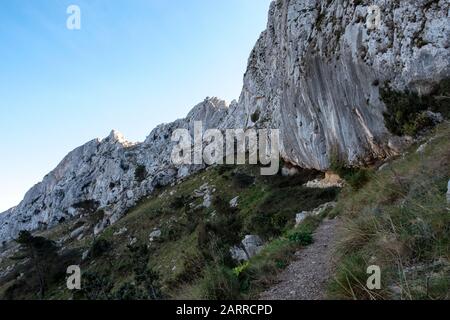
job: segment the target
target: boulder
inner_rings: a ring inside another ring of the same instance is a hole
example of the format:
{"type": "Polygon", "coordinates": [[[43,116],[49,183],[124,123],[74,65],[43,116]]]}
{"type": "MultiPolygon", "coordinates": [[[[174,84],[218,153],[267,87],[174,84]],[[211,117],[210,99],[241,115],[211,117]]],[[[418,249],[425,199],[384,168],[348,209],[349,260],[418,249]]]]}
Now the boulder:
{"type": "Polygon", "coordinates": [[[232,258],[238,261],[246,261],[259,253],[263,249],[264,245],[263,241],[259,236],[255,235],[246,235],[239,246],[234,246],[230,251],[232,258]]]}
{"type": "MultiPolygon", "coordinates": [[[[76,239],[83,235],[83,233],[86,229],[86,227],[84,226],[80,226],[80,227],[72,231],[70,235],[70,238],[75,239],[76,239]]],[[[78,240],[80,240],[79,238],[78,240]]]]}
{"type": "Polygon", "coordinates": [[[231,200],[230,201],[229,203],[231,208],[237,208],[238,206],[238,204],[239,196],[236,197],[231,200]]]}
{"type": "Polygon", "coordinates": [[[160,229],[156,229],[150,233],[149,237],[149,241],[152,242],[159,238],[160,238],[162,233],[160,229]]]}

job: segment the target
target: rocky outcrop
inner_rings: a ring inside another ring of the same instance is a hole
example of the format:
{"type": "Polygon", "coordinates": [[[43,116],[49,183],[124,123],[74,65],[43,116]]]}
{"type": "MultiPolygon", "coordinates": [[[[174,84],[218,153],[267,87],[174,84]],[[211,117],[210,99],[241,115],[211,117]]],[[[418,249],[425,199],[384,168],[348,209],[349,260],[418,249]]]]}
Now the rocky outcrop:
{"type": "Polygon", "coordinates": [[[177,167],[171,163],[170,156],[174,143],[171,142],[171,133],[178,128],[192,128],[195,121],[202,121],[205,129],[218,127],[227,110],[225,102],[215,98],[208,98],[193,109],[185,119],[178,120],[173,123],[162,125],[153,130],[143,143],[131,143],[125,140],[120,133],[114,131],[104,140],[93,140],[69,153],[55,169],[29,191],[19,205],[0,215],[0,243],[6,242],[14,238],[20,230],[31,230],[46,229],[74,216],[90,215],[94,213],[103,213],[103,217],[95,227],[95,234],[99,233],[107,226],[117,221],[127,210],[135,205],[137,201],[150,194],[157,188],[170,184],[179,177],[188,175],[202,168],[202,165],[177,167]]]}
{"type": "Polygon", "coordinates": [[[230,249],[230,253],[233,259],[237,261],[246,261],[259,253],[264,248],[264,244],[262,240],[259,236],[255,235],[246,235],[242,241],[239,246],[235,246],[230,249]]]}
{"type": "Polygon", "coordinates": [[[438,81],[450,76],[450,31],[449,4],[447,0],[387,1],[373,0],[370,5],[377,5],[381,12],[380,23],[373,28],[367,22],[369,8],[364,1],[344,0],[278,0],[271,3],[267,28],[261,35],[250,56],[240,99],[228,105],[216,98],[209,98],[193,108],[186,118],[162,125],[153,130],[144,142],[136,144],[128,142],[117,132],[102,140],[94,140],[74,150],[50,173],[27,193],[23,201],[17,206],[0,215],[0,243],[11,240],[23,229],[32,230],[48,228],[74,216],[103,212],[104,216],[96,229],[99,233],[107,225],[116,221],[141,198],[152,193],[155,188],[169,184],[198,170],[204,166],[174,166],[169,158],[172,150],[171,133],[178,128],[192,129],[195,121],[202,121],[204,130],[211,128],[239,128],[262,127],[279,128],[281,132],[281,151],[283,158],[294,166],[324,170],[329,167],[331,157],[336,153],[350,164],[359,165],[397,153],[394,141],[384,125],[383,112],[386,108],[380,98],[380,86],[385,85],[398,90],[409,89],[427,94],[438,81]]]}
{"type": "Polygon", "coordinates": [[[280,128],[282,132],[282,151],[284,158],[299,166],[323,170],[328,168],[331,156],[336,152],[350,163],[356,165],[368,162],[375,158],[383,158],[397,151],[389,147],[390,135],[384,125],[383,112],[386,108],[380,99],[379,86],[387,85],[396,90],[411,89],[423,94],[428,93],[438,81],[450,76],[450,31],[449,2],[445,0],[390,1],[378,0],[371,1],[335,0],[286,0],[271,2],[267,29],[261,36],[251,54],[239,105],[241,125],[252,125],[251,115],[256,113],[260,116],[257,124],[280,128]],[[370,24],[369,7],[366,3],[378,6],[380,14],[379,24],[370,24]]]}

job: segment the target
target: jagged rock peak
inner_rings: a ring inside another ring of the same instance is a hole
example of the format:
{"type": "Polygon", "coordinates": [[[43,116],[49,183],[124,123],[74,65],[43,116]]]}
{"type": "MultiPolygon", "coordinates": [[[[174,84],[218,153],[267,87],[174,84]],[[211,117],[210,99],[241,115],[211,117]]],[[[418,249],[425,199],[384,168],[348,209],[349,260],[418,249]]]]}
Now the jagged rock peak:
{"type": "Polygon", "coordinates": [[[101,141],[104,142],[115,144],[119,144],[125,147],[127,147],[135,145],[136,143],[131,142],[126,139],[122,133],[114,129],[110,132],[110,134],[106,138],[101,141]]]}

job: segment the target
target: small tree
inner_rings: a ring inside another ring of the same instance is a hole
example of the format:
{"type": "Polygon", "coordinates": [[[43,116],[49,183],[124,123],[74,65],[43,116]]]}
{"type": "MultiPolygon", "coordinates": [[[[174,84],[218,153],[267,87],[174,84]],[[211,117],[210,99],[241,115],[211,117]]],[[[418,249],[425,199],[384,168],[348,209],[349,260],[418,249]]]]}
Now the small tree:
{"type": "Polygon", "coordinates": [[[30,263],[34,270],[30,275],[35,274],[38,279],[39,287],[39,295],[41,299],[44,297],[47,285],[47,277],[49,274],[49,270],[53,269],[53,266],[58,256],[57,252],[58,248],[54,242],[43,237],[36,237],[27,231],[21,231],[17,239],[15,240],[20,246],[18,254],[12,259],[17,260],[22,260],[29,259],[30,263]]]}

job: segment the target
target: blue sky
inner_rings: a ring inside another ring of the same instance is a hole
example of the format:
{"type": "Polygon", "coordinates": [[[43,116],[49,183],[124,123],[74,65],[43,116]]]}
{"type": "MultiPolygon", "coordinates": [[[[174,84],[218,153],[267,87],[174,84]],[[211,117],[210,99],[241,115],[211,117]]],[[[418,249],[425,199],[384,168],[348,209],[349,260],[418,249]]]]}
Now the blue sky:
{"type": "Polygon", "coordinates": [[[242,78],[250,52],[259,35],[265,28],[270,0],[7,0],[1,0],[0,5],[0,134],[1,139],[0,174],[0,212],[19,203],[26,191],[57,165],[64,156],[76,147],[94,138],[107,136],[112,129],[120,130],[130,141],[142,141],[157,124],[184,117],[191,108],[207,96],[217,96],[228,101],[238,98],[242,85],[242,78]],[[66,9],[72,3],[81,8],[81,30],[68,30],[66,9]]]}

